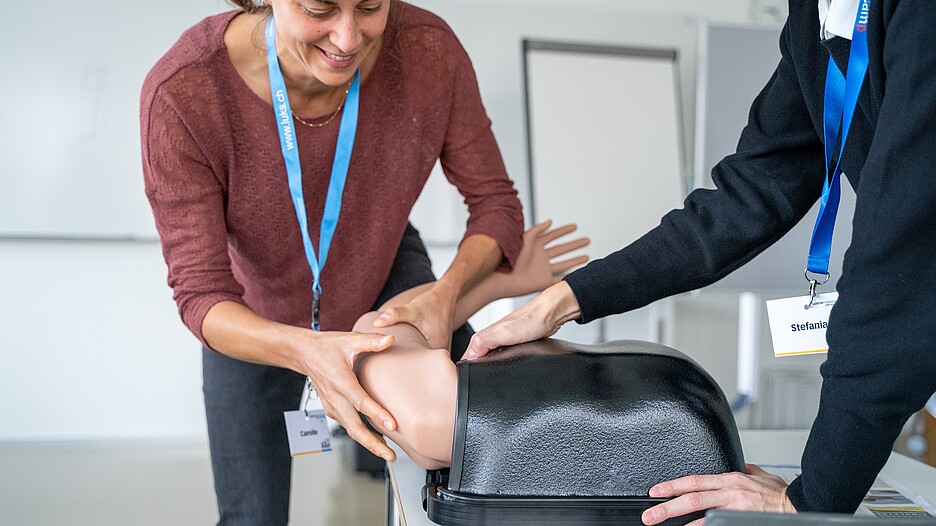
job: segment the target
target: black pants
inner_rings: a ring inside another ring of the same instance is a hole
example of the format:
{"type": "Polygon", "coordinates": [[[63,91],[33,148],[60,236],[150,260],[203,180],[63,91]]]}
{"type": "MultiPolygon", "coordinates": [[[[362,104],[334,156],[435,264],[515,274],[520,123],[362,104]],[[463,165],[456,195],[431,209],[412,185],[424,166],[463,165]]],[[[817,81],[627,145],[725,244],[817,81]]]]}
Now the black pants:
{"type": "MultiPolygon", "coordinates": [[[[203,349],[203,386],[214,483],[222,525],[286,525],[288,521],[291,465],[283,412],[297,409],[305,378],[290,370],[247,363],[224,356],[209,349],[203,349]]],[[[408,225],[386,284],[375,305],[374,309],[401,292],[434,280],[428,255],[416,229],[408,225]]],[[[467,324],[453,334],[452,359],[457,360],[464,352],[473,331],[467,324]]]]}

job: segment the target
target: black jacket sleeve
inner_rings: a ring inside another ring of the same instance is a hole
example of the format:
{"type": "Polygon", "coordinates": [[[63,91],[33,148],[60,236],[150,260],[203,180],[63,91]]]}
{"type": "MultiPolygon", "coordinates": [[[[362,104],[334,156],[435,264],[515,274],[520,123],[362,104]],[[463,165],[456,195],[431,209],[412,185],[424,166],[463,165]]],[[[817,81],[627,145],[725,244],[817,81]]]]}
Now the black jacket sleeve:
{"type": "Polygon", "coordinates": [[[793,482],[787,492],[797,510],[853,512],[887,459],[894,442],[909,415],[921,408],[936,389],[936,50],[933,46],[936,11],[929,0],[885,1],[881,13],[881,28],[886,24],[881,51],[886,82],[876,128],[859,180],[852,241],[844,259],[842,276],[838,283],[839,299],[831,314],[827,338],[830,347],[827,359],[821,369],[823,380],[819,410],[802,459],[802,476],[793,482]]]}
{"type": "Polygon", "coordinates": [[[711,284],[747,262],[780,238],[802,218],[819,196],[824,175],[822,144],[805,102],[790,53],[790,33],[788,25],[780,36],[782,57],[775,73],[754,102],[735,154],[726,158],[712,170],[716,190],[698,189],[688,195],[683,208],[667,213],[659,226],[624,249],[591,263],[566,277],[581,307],[581,323],[643,306],[663,297],[711,284]]]}

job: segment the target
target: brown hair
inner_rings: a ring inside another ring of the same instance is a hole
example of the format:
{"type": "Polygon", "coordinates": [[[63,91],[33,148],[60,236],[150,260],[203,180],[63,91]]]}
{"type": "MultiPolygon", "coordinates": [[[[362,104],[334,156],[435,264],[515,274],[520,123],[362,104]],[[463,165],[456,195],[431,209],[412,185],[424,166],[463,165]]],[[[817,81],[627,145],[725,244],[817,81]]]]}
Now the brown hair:
{"type": "Polygon", "coordinates": [[[267,13],[271,8],[260,0],[259,2],[256,0],[227,0],[227,2],[235,7],[239,8],[246,13],[250,14],[259,13],[267,13]]]}

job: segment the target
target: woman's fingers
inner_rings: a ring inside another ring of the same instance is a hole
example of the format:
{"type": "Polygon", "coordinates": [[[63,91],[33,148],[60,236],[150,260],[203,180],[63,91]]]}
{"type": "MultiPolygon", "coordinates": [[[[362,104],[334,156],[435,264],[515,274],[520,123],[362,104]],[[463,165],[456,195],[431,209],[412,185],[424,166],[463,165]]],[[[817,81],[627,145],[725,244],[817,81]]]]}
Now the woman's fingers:
{"type": "Polygon", "coordinates": [[[404,320],[408,318],[407,304],[402,306],[392,307],[383,311],[373,323],[374,327],[381,328],[393,325],[399,323],[401,319],[404,320]]]}
{"type": "Polygon", "coordinates": [[[554,276],[560,276],[570,269],[588,262],[589,257],[585,255],[579,256],[551,264],[551,270],[554,276]]]}
{"type": "Polygon", "coordinates": [[[669,518],[681,516],[685,514],[717,507],[713,500],[724,494],[717,492],[726,485],[725,475],[693,475],[661,483],[650,488],[649,493],[651,497],[677,497],[671,500],[648,509],[642,515],[642,521],[647,525],[657,524],[669,518]]]}
{"type": "Polygon", "coordinates": [[[679,517],[688,514],[713,508],[725,507],[729,501],[727,495],[721,491],[703,491],[685,494],[671,500],[655,506],[647,510],[642,514],[641,518],[645,525],[653,525],[670,518],[679,517]]]}
{"type": "Polygon", "coordinates": [[[539,327],[538,321],[524,315],[525,306],[472,336],[463,359],[470,360],[482,357],[495,348],[531,341],[543,337],[539,333],[544,331],[539,327]]]}
{"type": "Polygon", "coordinates": [[[392,416],[366,393],[352,373],[348,373],[336,381],[334,388],[338,390],[329,402],[336,414],[332,416],[347,430],[350,437],[372,452],[388,461],[392,461],[395,457],[392,451],[383,440],[364,426],[358,413],[364,414],[368,419],[389,431],[395,430],[395,424],[392,416]]]}
{"type": "Polygon", "coordinates": [[[748,463],[745,466],[746,473],[757,476],[763,476],[776,477],[776,476],[764,470],[757,465],[748,463]]]}
{"type": "Polygon", "coordinates": [[[726,474],[722,475],[693,475],[680,478],[658,484],[649,489],[649,493],[651,497],[670,497],[690,492],[714,490],[723,488],[727,482],[725,478],[732,474],[726,474]]]}
{"type": "Polygon", "coordinates": [[[671,518],[712,508],[772,512],[796,512],[785,493],[786,485],[782,479],[768,473],[753,465],[746,465],[746,473],[735,472],[717,475],[694,475],[658,484],[649,490],[650,497],[676,497],[649,509],[642,514],[642,521],[647,525],[657,524],[671,518]]]}
{"type": "Polygon", "coordinates": [[[545,245],[559,238],[577,230],[577,224],[567,224],[548,231],[539,236],[539,240],[545,245]]]}
{"type": "Polygon", "coordinates": [[[547,257],[551,260],[556,257],[587,246],[590,244],[590,239],[586,237],[582,237],[574,240],[547,248],[546,253],[547,257]]]}
{"type": "Polygon", "coordinates": [[[342,423],[349,436],[374,454],[389,462],[396,461],[395,453],[387,445],[384,439],[380,437],[366,428],[358,415],[352,411],[350,415],[347,415],[346,422],[342,423]]]}
{"type": "Polygon", "coordinates": [[[358,385],[356,388],[352,387],[350,392],[348,398],[353,408],[358,412],[365,415],[372,422],[378,425],[388,431],[394,431],[396,426],[392,417],[388,411],[387,411],[375,401],[358,385]]]}
{"type": "Polygon", "coordinates": [[[395,461],[395,455],[382,439],[365,427],[358,413],[362,413],[374,422],[384,424],[380,426],[391,430],[396,426],[387,411],[369,397],[360,386],[353,374],[349,370],[349,375],[342,375],[330,386],[334,389],[328,396],[321,392],[323,406],[326,410],[326,414],[340,423],[345,429],[350,437],[370,451],[388,461],[395,461]]]}
{"type": "Polygon", "coordinates": [[[394,340],[393,336],[374,333],[333,333],[328,337],[332,344],[318,353],[319,359],[326,361],[313,379],[317,387],[327,414],[341,424],[347,431],[349,436],[375,454],[389,461],[393,461],[395,457],[393,452],[382,439],[366,428],[361,420],[359,412],[379,426],[390,432],[396,428],[395,420],[387,411],[369,396],[360,384],[353,372],[353,367],[357,356],[365,352],[378,352],[392,345],[394,340]]]}
{"type": "Polygon", "coordinates": [[[348,370],[343,374],[344,378],[342,393],[349,400],[356,411],[365,415],[372,421],[380,425],[389,431],[395,430],[395,422],[390,414],[367,394],[352,371],[358,356],[362,353],[370,353],[382,351],[391,346],[395,338],[390,335],[384,335],[376,333],[368,333],[366,334],[358,334],[353,337],[357,340],[353,347],[348,370]]]}

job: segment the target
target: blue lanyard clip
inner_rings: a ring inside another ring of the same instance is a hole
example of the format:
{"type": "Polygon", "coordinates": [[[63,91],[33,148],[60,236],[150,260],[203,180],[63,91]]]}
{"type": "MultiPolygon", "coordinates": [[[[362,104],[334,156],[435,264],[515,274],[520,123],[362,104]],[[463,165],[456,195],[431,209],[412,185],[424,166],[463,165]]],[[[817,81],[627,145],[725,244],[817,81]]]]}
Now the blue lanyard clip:
{"type": "Polygon", "coordinates": [[[822,274],[823,278],[821,281],[809,277],[810,272],[808,269],[803,273],[809,283],[809,302],[804,307],[807,311],[815,302],[817,285],[818,286],[825,284],[830,278],[830,274],[828,273],[822,274]]]}

